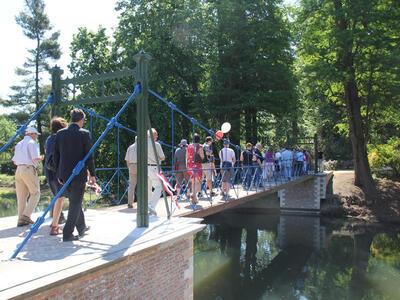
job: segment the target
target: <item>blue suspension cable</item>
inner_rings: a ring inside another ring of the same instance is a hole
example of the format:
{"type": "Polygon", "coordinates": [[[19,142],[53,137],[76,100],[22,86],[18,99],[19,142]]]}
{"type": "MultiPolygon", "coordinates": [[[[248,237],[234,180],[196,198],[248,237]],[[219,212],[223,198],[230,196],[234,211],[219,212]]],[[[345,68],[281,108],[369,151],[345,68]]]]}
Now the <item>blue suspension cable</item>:
{"type": "Polygon", "coordinates": [[[24,134],[26,129],[31,121],[35,120],[40,113],[50,104],[54,103],[54,98],[52,94],[50,94],[47,99],[45,103],[30,117],[28,121],[19,128],[14,135],[14,136],[9,139],[6,144],[3,145],[0,149],[0,153],[4,152],[6,149],[12,145],[19,135],[24,134]]]}
{"type": "MultiPolygon", "coordinates": [[[[94,110],[90,109],[77,105],[76,107],[81,109],[89,114],[91,114],[95,117],[101,119],[105,121],[110,122],[110,119],[107,118],[101,115],[97,114],[94,110]]],[[[136,131],[121,124],[117,122],[115,125],[118,128],[126,130],[131,133],[136,134],[136,131]]],[[[158,140],[159,143],[164,146],[171,148],[177,148],[172,145],[166,143],[161,140],[158,140]]]]}
{"type": "Polygon", "coordinates": [[[76,175],[80,173],[84,166],[86,161],[92,154],[97,147],[102,141],[106,136],[110,130],[114,127],[118,119],[123,112],[136,96],[140,93],[141,89],[140,83],[135,85],[134,91],[128,98],[124,104],[115,116],[108,123],[106,128],[97,140],[83,159],[77,163],[72,172],[70,176],[62,187],[52,199],[50,203],[43,213],[30,228],[29,232],[25,238],[22,242],[17,248],[11,257],[11,259],[14,259],[27,243],[34,233],[36,233],[44,221],[46,215],[54,205],[57,200],[64,192],[76,175]]]}

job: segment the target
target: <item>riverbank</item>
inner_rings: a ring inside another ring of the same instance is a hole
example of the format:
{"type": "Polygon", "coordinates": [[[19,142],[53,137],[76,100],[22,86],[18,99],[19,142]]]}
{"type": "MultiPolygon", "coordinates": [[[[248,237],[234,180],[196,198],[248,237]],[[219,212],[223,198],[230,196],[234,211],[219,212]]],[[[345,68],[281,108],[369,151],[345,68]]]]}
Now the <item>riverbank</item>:
{"type": "Polygon", "coordinates": [[[375,200],[373,204],[367,205],[363,191],[354,185],[354,171],[335,171],[333,181],[333,195],[322,204],[321,215],[341,216],[358,219],[370,222],[395,223],[400,223],[400,182],[397,182],[385,179],[377,179],[376,182],[379,193],[379,198],[375,200]]]}

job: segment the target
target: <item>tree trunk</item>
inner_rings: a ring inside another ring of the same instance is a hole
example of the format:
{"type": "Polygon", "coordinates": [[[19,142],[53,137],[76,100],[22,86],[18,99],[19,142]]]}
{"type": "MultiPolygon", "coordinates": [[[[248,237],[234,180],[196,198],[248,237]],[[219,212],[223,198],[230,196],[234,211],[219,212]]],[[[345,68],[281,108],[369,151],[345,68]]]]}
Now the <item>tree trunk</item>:
{"type": "Polygon", "coordinates": [[[352,145],[353,157],[355,169],[355,180],[354,184],[362,188],[369,203],[376,197],[377,193],[374,181],[372,177],[368,160],[366,146],[364,130],[362,124],[361,107],[360,98],[358,92],[354,63],[353,42],[348,31],[349,24],[349,20],[345,19],[341,0],[333,0],[335,11],[336,25],[339,32],[337,36],[337,40],[339,47],[338,53],[339,69],[343,75],[342,83],[344,88],[345,99],[348,117],[348,121],[350,133],[350,138],[352,145]]]}
{"type": "MultiPolygon", "coordinates": [[[[36,39],[37,43],[36,53],[35,66],[35,105],[36,111],[39,110],[40,106],[41,106],[39,94],[39,64],[40,56],[39,58],[40,50],[40,39],[38,38],[36,39]]],[[[42,120],[40,115],[38,115],[36,120],[37,124],[37,129],[40,134],[38,138],[39,140],[40,153],[44,155],[44,138],[42,134],[42,120]]]]}
{"type": "Polygon", "coordinates": [[[245,135],[246,143],[249,142],[253,142],[252,139],[251,129],[252,125],[252,120],[251,115],[250,108],[246,108],[245,111],[245,135]]]}
{"type": "Polygon", "coordinates": [[[258,141],[258,131],[257,114],[257,109],[253,107],[252,109],[251,107],[251,116],[252,120],[251,125],[251,133],[254,143],[257,143],[258,141]]]}

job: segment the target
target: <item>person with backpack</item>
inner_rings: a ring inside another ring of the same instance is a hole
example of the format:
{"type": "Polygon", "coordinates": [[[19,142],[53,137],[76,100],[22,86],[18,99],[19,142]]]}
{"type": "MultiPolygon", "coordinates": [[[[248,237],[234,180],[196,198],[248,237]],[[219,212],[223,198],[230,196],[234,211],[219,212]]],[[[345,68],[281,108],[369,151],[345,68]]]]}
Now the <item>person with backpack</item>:
{"type": "MultiPolygon", "coordinates": [[[[45,163],[44,165],[46,180],[54,197],[58,192],[62,186],[59,182],[56,175],[56,169],[54,165],[54,152],[56,135],[59,130],[67,127],[68,125],[67,121],[60,117],[53,117],[50,122],[50,126],[51,134],[47,139],[45,145],[45,163]]],[[[65,193],[55,202],[53,209],[53,218],[52,222],[50,226],[50,235],[57,235],[63,233],[59,226],[60,221],[62,215],[62,219],[65,219],[62,214],[62,209],[64,201],[64,197],[66,197],[67,192],[63,192],[65,193]]]]}
{"type": "Polygon", "coordinates": [[[198,203],[197,193],[201,190],[201,184],[203,176],[202,169],[202,162],[204,158],[204,152],[203,148],[200,144],[200,137],[196,132],[193,137],[193,142],[187,147],[186,154],[186,164],[188,172],[191,178],[192,194],[191,199],[191,203],[195,205],[198,203]]]}
{"type": "Polygon", "coordinates": [[[242,161],[242,166],[244,174],[244,189],[249,190],[251,186],[252,177],[254,172],[253,167],[253,162],[254,154],[252,148],[253,150],[253,146],[250,142],[246,144],[246,149],[241,153],[240,158],[241,163],[242,161]]]}
{"type": "Polygon", "coordinates": [[[212,178],[215,171],[214,159],[213,150],[212,146],[213,140],[211,136],[207,136],[204,145],[203,143],[204,157],[202,166],[203,170],[203,173],[206,180],[207,188],[208,188],[210,192],[210,196],[214,196],[216,195],[213,191],[213,185],[212,178]]]}

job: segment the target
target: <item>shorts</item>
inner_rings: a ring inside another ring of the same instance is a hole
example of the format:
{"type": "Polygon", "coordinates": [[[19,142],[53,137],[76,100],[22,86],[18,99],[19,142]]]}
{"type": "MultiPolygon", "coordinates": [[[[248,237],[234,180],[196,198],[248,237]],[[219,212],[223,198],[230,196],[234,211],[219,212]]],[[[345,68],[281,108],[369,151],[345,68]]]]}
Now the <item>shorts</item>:
{"type": "Polygon", "coordinates": [[[224,161],[222,164],[221,173],[222,171],[222,177],[221,181],[226,183],[230,183],[233,175],[233,171],[232,164],[231,162],[224,161]]]}
{"type": "Polygon", "coordinates": [[[205,177],[207,181],[212,181],[212,174],[213,172],[212,167],[212,163],[203,163],[202,165],[204,176],[205,177]]]}
{"type": "Polygon", "coordinates": [[[176,183],[177,188],[180,188],[184,182],[185,180],[185,184],[189,184],[188,183],[190,179],[190,176],[188,172],[186,170],[186,166],[182,167],[178,167],[175,171],[175,175],[176,183]]]}

